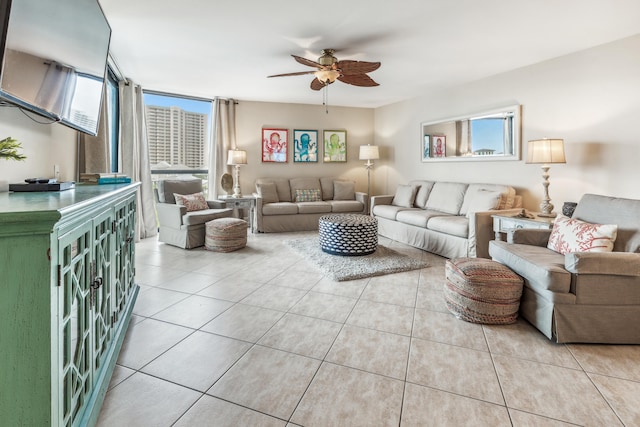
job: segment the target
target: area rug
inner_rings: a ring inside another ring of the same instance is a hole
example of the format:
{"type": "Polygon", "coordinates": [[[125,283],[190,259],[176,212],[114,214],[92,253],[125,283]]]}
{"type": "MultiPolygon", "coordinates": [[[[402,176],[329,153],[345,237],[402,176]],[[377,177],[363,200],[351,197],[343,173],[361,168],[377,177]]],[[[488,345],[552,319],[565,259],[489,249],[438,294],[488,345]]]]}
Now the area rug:
{"type": "Polygon", "coordinates": [[[287,240],[284,243],[304,258],[307,262],[315,267],[334,281],[343,281],[413,270],[427,267],[429,263],[415,259],[378,244],[378,249],[372,254],[364,256],[343,256],[327,254],[321,250],[317,237],[287,240]]]}

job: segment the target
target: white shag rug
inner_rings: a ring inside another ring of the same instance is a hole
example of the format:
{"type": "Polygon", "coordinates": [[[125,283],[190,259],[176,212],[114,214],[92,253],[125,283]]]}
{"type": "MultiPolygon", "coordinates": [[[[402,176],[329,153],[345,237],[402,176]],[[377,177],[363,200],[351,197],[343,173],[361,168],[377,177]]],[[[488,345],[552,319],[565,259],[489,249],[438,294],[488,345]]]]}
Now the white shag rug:
{"type": "Polygon", "coordinates": [[[317,268],[334,281],[343,281],[413,270],[428,267],[428,262],[414,259],[384,246],[380,245],[373,254],[362,256],[348,256],[332,255],[322,251],[317,237],[286,240],[285,244],[295,251],[311,264],[317,268]]]}

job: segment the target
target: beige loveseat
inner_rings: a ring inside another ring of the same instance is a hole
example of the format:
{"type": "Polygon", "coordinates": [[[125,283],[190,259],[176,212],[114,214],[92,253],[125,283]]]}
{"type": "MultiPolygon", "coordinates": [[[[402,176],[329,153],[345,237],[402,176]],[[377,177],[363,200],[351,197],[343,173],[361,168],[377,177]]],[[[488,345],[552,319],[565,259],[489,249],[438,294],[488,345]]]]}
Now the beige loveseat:
{"type": "Polygon", "coordinates": [[[258,232],[312,231],[318,229],[318,221],[321,216],[332,213],[364,213],[368,201],[366,193],[355,192],[355,182],[333,178],[304,178],[261,178],[256,180],[256,198],[255,223],[258,232]]]}
{"type": "MultiPolygon", "coordinates": [[[[574,247],[550,245],[567,253],[563,254],[547,248],[551,230],[518,229],[509,236],[509,241],[491,241],[489,251],[493,259],[507,266],[525,279],[519,313],[549,338],[560,343],[567,342],[626,344],[640,344],[640,200],[626,199],[587,194],[579,202],[571,219],[587,222],[576,235],[588,242],[586,247],[603,246],[601,237],[594,241],[587,229],[594,224],[617,225],[612,252],[570,252],[574,247]]],[[[563,238],[560,226],[556,223],[554,241],[568,245],[569,237],[563,238]]]]}
{"type": "MultiPolygon", "coordinates": [[[[395,195],[373,196],[371,200],[371,213],[378,221],[378,231],[380,235],[448,258],[465,257],[479,257],[488,258],[488,243],[494,236],[491,217],[498,209],[507,214],[508,209],[520,207],[522,203],[521,196],[516,195],[515,189],[507,185],[491,184],[473,184],[446,182],[438,182],[415,180],[406,185],[398,186],[395,195]]],[[[522,209],[515,209],[511,212],[517,213],[522,209]]]]}

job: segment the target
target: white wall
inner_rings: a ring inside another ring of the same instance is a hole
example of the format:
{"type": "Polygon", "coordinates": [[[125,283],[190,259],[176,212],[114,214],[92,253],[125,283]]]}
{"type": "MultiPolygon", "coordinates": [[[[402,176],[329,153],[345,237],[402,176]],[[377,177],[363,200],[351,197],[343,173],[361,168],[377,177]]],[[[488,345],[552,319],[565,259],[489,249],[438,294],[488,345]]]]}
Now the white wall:
{"type": "Polygon", "coordinates": [[[523,195],[527,209],[537,210],[543,193],[540,165],[525,164],[524,160],[509,162],[473,162],[421,163],[420,158],[420,123],[515,104],[522,104],[522,152],[526,153],[527,141],[547,137],[564,138],[567,164],[551,166],[549,194],[558,212],[564,201],[576,201],[586,192],[640,199],[640,35],[541,63],[451,89],[426,94],[411,100],[379,108],[375,112],[375,143],[379,145],[384,159],[375,170],[376,193],[394,193],[396,185],[416,178],[465,182],[505,183],[512,185],[523,195]]]}
{"type": "Polygon", "coordinates": [[[255,191],[254,183],[256,178],[267,177],[316,177],[331,176],[347,178],[356,181],[356,191],[366,191],[367,177],[364,161],[359,161],[359,146],[374,142],[373,125],[374,109],[361,108],[329,107],[328,115],[323,105],[286,104],[244,101],[240,101],[236,108],[237,147],[248,151],[248,164],[240,169],[241,192],[248,195],[255,191]],[[263,127],[289,129],[289,150],[287,163],[262,163],[262,149],[261,140],[263,127]],[[293,162],[293,129],[318,130],[319,158],[317,163],[301,163],[293,162]],[[322,130],[347,130],[347,163],[323,163],[322,158],[322,130]]]}
{"type": "Polygon", "coordinates": [[[76,172],[76,146],[77,132],[60,124],[39,124],[25,115],[26,114],[40,122],[48,122],[48,120],[27,112],[23,114],[17,107],[0,107],[0,140],[10,136],[22,143],[21,153],[27,156],[26,161],[0,160],[0,181],[8,181],[12,183],[22,182],[27,178],[38,177],[53,178],[54,163],[60,165],[60,179],[66,181],[75,180],[76,172]]]}

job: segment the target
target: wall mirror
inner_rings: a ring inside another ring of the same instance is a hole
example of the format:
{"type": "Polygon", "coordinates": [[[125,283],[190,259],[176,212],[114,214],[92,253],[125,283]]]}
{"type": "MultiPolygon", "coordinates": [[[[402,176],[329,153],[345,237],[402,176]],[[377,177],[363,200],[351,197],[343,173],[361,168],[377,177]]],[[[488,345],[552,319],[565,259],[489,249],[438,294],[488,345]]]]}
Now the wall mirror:
{"type": "Polygon", "coordinates": [[[520,105],[513,105],[504,108],[435,121],[421,123],[421,138],[422,162],[453,161],[491,161],[520,160],[520,105]]]}

